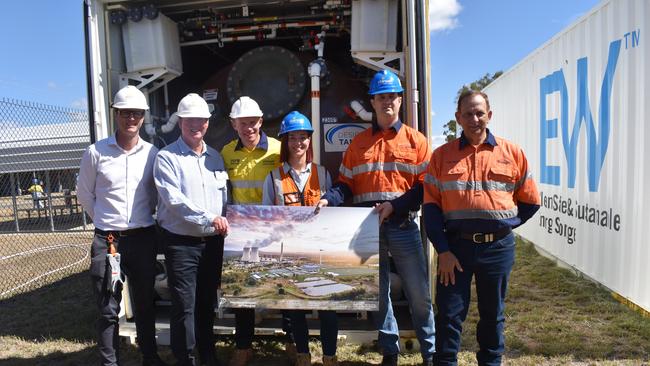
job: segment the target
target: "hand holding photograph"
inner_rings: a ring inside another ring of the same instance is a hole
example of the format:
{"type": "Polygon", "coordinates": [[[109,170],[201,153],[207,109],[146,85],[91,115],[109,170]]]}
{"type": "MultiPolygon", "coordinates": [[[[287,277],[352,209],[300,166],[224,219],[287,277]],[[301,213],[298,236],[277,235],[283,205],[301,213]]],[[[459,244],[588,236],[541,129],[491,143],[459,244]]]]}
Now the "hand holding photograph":
{"type": "Polygon", "coordinates": [[[379,232],[378,216],[372,208],[324,207],[316,214],[313,207],[259,206],[229,205],[227,210],[230,232],[225,241],[222,280],[222,295],[225,301],[223,306],[230,307],[282,309],[359,310],[373,311],[378,309],[378,254],[379,232]]]}

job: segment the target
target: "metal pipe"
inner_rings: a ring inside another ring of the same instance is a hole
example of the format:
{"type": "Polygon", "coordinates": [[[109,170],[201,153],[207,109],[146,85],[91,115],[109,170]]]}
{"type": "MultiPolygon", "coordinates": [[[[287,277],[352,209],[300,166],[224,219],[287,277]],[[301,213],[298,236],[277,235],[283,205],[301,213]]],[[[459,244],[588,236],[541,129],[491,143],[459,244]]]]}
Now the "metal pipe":
{"type": "Polygon", "coordinates": [[[417,0],[416,5],[416,14],[419,14],[419,19],[417,19],[417,25],[418,35],[417,40],[418,68],[419,72],[417,78],[417,85],[421,85],[421,97],[419,101],[420,105],[420,115],[421,119],[418,128],[430,141],[431,129],[430,78],[430,55],[428,17],[428,8],[425,0],[417,0]]]}
{"type": "Polygon", "coordinates": [[[314,131],[312,135],[313,163],[320,164],[320,90],[320,81],[321,67],[320,63],[314,61],[309,65],[309,69],[308,71],[311,78],[311,106],[312,122],[314,131]]]}
{"type": "Polygon", "coordinates": [[[322,59],[324,54],[325,42],[324,40],[327,33],[323,30],[317,35],[316,39],[318,40],[318,44],[317,44],[313,47],[316,49],[317,53],[317,58],[322,59]]]}
{"type": "MultiPolygon", "coordinates": [[[[102,63],[102,53],[100,45],[100,30],[103,19],[100,15],[103,11],[99,2],[93,2],[86,0],[88,39],[87,45],[90,63],[90,71],[89,71],[92,93],[88,93],[90,111],[88,112],[93,114],[90,118],[93,122],[91,128],[94,140],[90,142],[94,142],[105,138],[109,136],[108,120],[109,116],[106,110],[105,85],[108,81],[106,76],[103,72],[102,63]]],[[[108,30],[105,26],[102,34],[108,34],[108,30]]]]}
{"type": "MultiPolygon", "coordinates": [[[[207,44],[231,42],[242,41],[250,41],[259,40],[259,37],[256,35],[249,35],[247,36],[238,36],[218,38],[208,39],[196,41],[186,42],[179,44],[182,46],[188,46],[203,45],[207,44]]],[[[263,35],[263,39],[275,39],[277,35],[275,29],[272,29],[270,33],[263,35]]]]}
{"type": "Polygon", "coordinates": [[[214,18],[206,16],[202,17],[186,18],[185,23],[194,21],[208,23],[211,25],[231,25],[244,24],[268,22],[287,21],[304,20],[313,19],[332,18],[350,16],[351,12],[349,9],[337,12],[330,12],[313,14],[303,15],[273,16],[265,17],[243,18],[227,19],[214,21],[214,18]]]}
{"type": "Polygon", "coordinates": [[[371,123],[373,115],[372,112],[367,111],[359,101],[355,100],[350,103],[350,106],[359,117],[363,120],[371,123]]]}
{"type": "Polygon", "coordinates": [[[91,62],[91,49],[90,45],[91,23],[90,7],[89,0],[85,0],[83,5],[84,17],[84,44],[86,75],[86,85],[88,101],[88,110],[89,124],[90,142],[92,143],[96,142],[95,124],[94,105],[94,94],[92,76],[92,72],[93,70],[91,62]]]}
{"type": "Polygon", "coordinates": [[[283,28],[281,29],[289,28],[312,27],[322,26],[329,25],[335,25],[337,22],[327,21],[302,21],[300,22],[282,23],[264,24],[260,25],[242,26],[226,28],[220,29],[221,33],[246,32],[250,31],[283,28]]]}
{"type": "Polygon", "coordinates": [[[172,131],[178,122],[179,118],[175,111],[169,118],[165,124],[160,127],[160,130],[162,134],[167,133],[172,131]]]}
{"type": "Polygon", "coordinates": [[[418,116],[419,92],[417,88],[417,56],[415,42],[416,44],[415,20],[416,18],[414,1],[407,0],[402,3],[406,3],[406,15],[407,37],[405,45],[407,50],[406,69],[406,74],[405,72],[407,91],[407,123],[413,128],[418,129],[418,116]]]}

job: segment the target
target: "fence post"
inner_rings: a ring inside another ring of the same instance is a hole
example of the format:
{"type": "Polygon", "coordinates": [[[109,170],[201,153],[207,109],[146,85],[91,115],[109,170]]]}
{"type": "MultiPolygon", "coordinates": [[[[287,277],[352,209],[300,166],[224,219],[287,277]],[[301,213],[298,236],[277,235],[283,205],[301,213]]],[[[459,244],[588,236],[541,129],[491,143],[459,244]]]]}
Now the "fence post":
{"type": "Polygon", "coordinates": [[[14,173],[9,173],[10,179],[10,184],[12,195],[12,201],[16,231],[16,232],[20,232],[20,229],[18,215],[18,211],[16,195],[16,188],[17,188],[15,180],[14,173]]]}
{"type": "Polygon", "coordinates": [[[51,231],[53,232],[55,231],[53,218],[54,214],[54,211],[52,205],[52,199],[51,194],[52,194],[50,178],[50,171],[46,169],[45,174],[46,180],[47,202],[47,206],[45,210],[46,216],[48,212],[49,209],[50,227],[51,231]]]}

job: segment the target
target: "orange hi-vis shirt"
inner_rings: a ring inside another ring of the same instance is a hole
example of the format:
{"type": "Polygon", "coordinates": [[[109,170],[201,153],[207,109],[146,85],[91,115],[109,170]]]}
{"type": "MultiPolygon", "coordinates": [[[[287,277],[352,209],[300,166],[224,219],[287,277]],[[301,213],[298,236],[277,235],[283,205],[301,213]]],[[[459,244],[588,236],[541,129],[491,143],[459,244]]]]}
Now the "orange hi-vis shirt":
{"type": "Polygon", "coordinates": [[[282,206],[316,206],[320,199],[327,189],[327,173],[324,167],[311,162],[311,173],[302,192],[299,189],[295,181],[288,171],[285,171],[284,166],[276,168],[270,172],[273,181],[274,193],[274,204],[282,206]]]}
{"type": "Polygon", "coordinates": [[[383,131],[374,126],[367,129],[354,137],[344,155],[339,172],[338,181],[348,186],[352,193],[352,200],[355,205],[367,206],[376,202],[390,200],[401,195],[417,183],[423,181],[431,152],[426,137],[416,130],[398,121],[392,127],[383,131]]]}
{"type": "Polygon", "coordinates": [[[468,143],[464,136],[440,147],[433,152],[424,181],[424,205],[426,225],[429,237],[438,250],[438,244],[446,244],[443,231],[471,233],[482,232],[492,232],[508,227],[515,227],[523,223],[535,213],[540,204],[540,197],[523,151],[518,145],[501,138],[495,137],[488,130],[488,137],[484,143],[475,147],[468,143]],[[442,216],[431,215],[438,209],[442,212],[442,216]],[[430,204],[435,205],[436,210],[431,210],[430,204]],[[519,212],[522,206],[526,212],[519,212]]]}

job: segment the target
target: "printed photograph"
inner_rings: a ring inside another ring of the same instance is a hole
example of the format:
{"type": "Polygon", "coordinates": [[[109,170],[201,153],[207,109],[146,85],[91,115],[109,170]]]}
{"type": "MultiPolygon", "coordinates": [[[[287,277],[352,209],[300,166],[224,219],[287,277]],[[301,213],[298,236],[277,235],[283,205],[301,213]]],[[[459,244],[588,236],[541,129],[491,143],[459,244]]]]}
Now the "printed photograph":
{"type": "Polygon", "coordinates": [[[379,232],[378,215],[370,208],[356,208],[324,207],[316,214],[313,207],[257,206],[230,205],[227,210],[230,232],[225,241],[222,280],[222,306],[240,308],[355,310],[378,310],[378,278],[379,258],[378,254],[379,232]]]}

